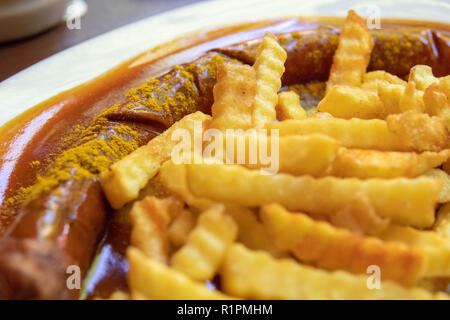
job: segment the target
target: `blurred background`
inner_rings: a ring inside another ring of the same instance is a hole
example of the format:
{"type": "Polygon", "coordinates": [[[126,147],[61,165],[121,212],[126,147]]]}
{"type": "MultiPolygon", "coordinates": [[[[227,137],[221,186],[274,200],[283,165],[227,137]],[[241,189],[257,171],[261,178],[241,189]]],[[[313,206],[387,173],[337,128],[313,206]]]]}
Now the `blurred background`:
{"type": "Polygon", "coordinates": [[[78,0],[74,1],[64,0],[0,0],[0,82],[14,74],[47,57],[74,45],[121,26],[174,8],[205,0],[78,0]],[[81,14],[81,18],[77,21],[77,14],[81,14]]]}

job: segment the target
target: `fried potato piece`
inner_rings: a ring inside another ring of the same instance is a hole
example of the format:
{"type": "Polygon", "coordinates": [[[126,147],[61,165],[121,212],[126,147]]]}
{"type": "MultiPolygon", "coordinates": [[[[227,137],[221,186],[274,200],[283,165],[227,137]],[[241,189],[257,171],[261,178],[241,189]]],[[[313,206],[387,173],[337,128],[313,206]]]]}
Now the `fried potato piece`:
{"type": "Polygon", "coordinates": [[[222,159],[223,163],[230,163],[241,164],[246,167],[253,169],[264,169],[268,170],[273,167],[273,171],[288,173],[295,175],[300,175],[307,174],[315,176],[322,175],[332,162],[340,145],[339,142],[327,136],[319,134],[305,135],[297,135],[282,137],[252,134],[242,135],[231,134],[226,136],[224,140],[224,150],[226,147],[225,143],[230,144],[230,140],[233,143],[234,149],[228,148],[226,156],[222,159]]]}
{"type": "Polygon", "coordinates": [[[425,107],[425,111],[432,116],[437,116],[445,121],[448,129],[450,128],[450,104],[448,98],[442,89],[440,85],[435,83],[426,88],[423,97],[425,107]]]}
{"type": "Polygon", "coordinates": [[[404,226],[390,225],[375,236],[385,241],[390,241],[401,242],[410,246],[418,247],[426,253],[426,262],[424,270],[424,277],[450,277],[450,246],[448,240],[432,231],[424,231],[404,226]]]}
{"type": "Polygon", "coordinates": [[[333,225],[337,227],[346,229],[360,235],[371,235],[379,232],[388,226],[389,222],[389,219],[380,217],[376,212],[369,199],[364,193],[360,193],[349,203],[328,218],[328,221],[333,225]]]}
{"type": "Polygon", "coordinates": [[[278,102],[276,106],[276,111],[277,119],[281,121],[285,120],[294,119],[301,120],[307,117],[306,111],[302,107],[300,103],[300,98],[295,92],[291,91],[284,91],[278,94],[278,102]]]}
{"type": "Polygon", "coordinates": [[[334,55],[331,69],[329,79],[327,83],[327,92],[335,85],[339,85],[360,86],[367,67],[374,44],[372,37],[367,28],[365,21],[352,10],[349,10],[348,14],[340,34],[338,47],[334,55]]]}
{"type": "Polygon", "coordinates": [[[281,250],[275,246],[271,237],[264,226],[259,220],[256,214],[251,209],[238,205],[229,203],[231,204],[226,204],[226,213],[232,216],[238,227],[238,232],[237,241],[240,242],[248,248],[254,250],[263,250],[268,252],[275,257],[284,257],[288,254],[286,250],[281,250]]]}
{"type": "Polygon", "coordinates": [[[166,201],[153,197],[147,197],[142,200],[134,204],[130,214],[131,221],[133,226],[130,238],[130,244],[139,249],[150,258],[154,259],[166,264],[168,263],[168,259],[170,252],[170,246],[167,234],[168,226],[170,222],[170,217],[168,211],[168,204],[166,201]]]}
{"type": "Polygon", "coordinates": [[[436,221],[433,227],[433,230],[439,235],[445,238],[450,239],[450,203],[449,203],[442,205],[439,209],[437,213],[436,221]]]}
{"type": "Polygon", "coordinates": [[[185,274],[191,278],[200,281],[211,280],[214,276],[222,261],[228,247],[235,241],[237,233],[237,227],[232,217],[225,214],[223,206],[215,206],[200,214],[197,225],[188,237],[186,244],[172,256],[170,264],[173,268],[185,274]]]}
{"type": "Polygon", "coordinates": [[[402,112],[400,108],[400,104],[401,100],[404,95],[406,89],[406,85],[393,84],[385,82],[378,82],[376,89],[378,96],[384,107],[385,112],[385,116],[392,114],[397,114],[402,112]]]}
{"type": "Polygon", "coordinates": [[[285,70],[284,64],[287,58],[287,53],[278,43],[275,37],[271,33],[266,33],[261,42],[258,48],[258,52],[253,67],[256,72],[256,92],[253,106],[252,123],[255,128],[263,128],[266,124],[276,120],[276,112],[275,108],[278,100],[277,92],[281,89],[281,77],[285,70]]]}
{"type": "Polygon", "coordinates": [[[355,149],[340,148],[328,172],[329,175],[340,177],[357,177],[362,179],[379,177],[380,178],[415,177],[441,165],[450,157],[450,150],[446,149],[438,153],[427,151],[419,154],[411,152],[394,152],[373,150],[355,149]]]}
{"type": "Polygon", "coordinates": [[[265,226],[274,239],[275,243],[283,249],[291,251],[296,258],[305,263],[329,270],[344,270],[357,274],[364,274],[370,265],[377,265],[382,271],[383,279],[392,280],[404,285],[413,285],[422,274],[425,261],[425,254],[419,249],[410,247],[402,243],[394,242],[385,242],[373,237],[364,237],[344,229],[336,228],[326,222],[315,221],[303,213],[290,213],[278,204],[270,204],[262,207],[260,215],[265,226]]]}
{"type": "Polygon", "coordinates": [[[416,85],[414,81],[410,81],[407,85],[401,98],[399,102],[399,109],[403,112],[410,111],[410,110],[418,112],[424,112],[425,108],[423,100],[423,92],[416,90],[416,85]]]}
{"type": "Polygon", "coordinates": [[[318,110],[322,112],[327,112],[336,117],[345,119],[358,118],[365,119],[384,118],[386,113],[384,106],[376,92],[362,88],[343,85],[335,85],[330,88],[325,96],[318,105],[318,110]]]}
{"type": "Polygon", "coordinates": [[[439,201],[441,203],[445,203],[450,201],[450,177],[445,171],[438,169],[432,169],[424,174],[425,176],[437,179],[441,181],[442,183],[442,187],[438,202],[439,201]]]}
{"type": "MultiPolygon", "coordinates": [[[[284,256],[287,254],[275,247],[261,222],[259,222],[257,216],[249,209],[243,206],[231,203],[226,203],[226,213],[232,216],[238,227],[238,240],[251,249],[257,249],[266,250],[276,257],[284,256]]],[[[161,180],[165,188],[171,192],[179,196],[191,206],[204,211],[218,203],[210,199],[195,196],[190,192],[187,180],[186,167],[175,165],[172,161],[168,161],[162,165],[165,169],[161,171],[161,180]]]]}
{"type": "Polygon", "coordinates": [[[354,119],[322,118],[314,118],[316,117],[303,120],[290,120],[274,123],[267,126],[269,133],[271,129],[278,129],[279,137],[290,135],[304,135],[316,133],[324,134],[341,142],[343,146],[350,148],[372,149],[400,151],[413,151],[408,142],[389,130],[386,121],[377,119],[370,120],[354,119]]]}
{"type": "Polygon", "coordinates": [[[418,90],[422,90],[423,91],[428,87],[433,84],[438,82],[439,80],[438,78],[434,77],[431,67],[424,65],[417,65],[413,67],[412,67],[409,75],[408,82],[413,82],[415,83],[418,90]]]}
{"type": "Polygon", "coordinates": [[[197,221],[197,216],[190,210],[183,210],[173,221],[170,225],[167,234],[170,242],[174,248],[178,248],[185,244],[191,231],[194,229],[197,221]]]}
{"type": "Polygon", "coordinates": [[[211,109],[213,118],[209,124],[210,128],[215,128],[221,130],[242,128],[243,129],[249,129],[252,125],[253,104],[255,99],[256,89],[256,72],[252,67],[234,62],[224,62],[217,67],[217,78],[216,83],[213,89],[214,102],[211,109]]]}
{"type": "Polygon", "coordinates": [[[314,268],[296,263],[289,259],[276,260],[267,253],[260,251],[251,251],[240,245],[236,244],[229,249],[224,262],[222,274],[222,285],[225,292],[232,295],[244,298],[254,299],[363,299],[449,299],[446,294],[432,294],[420,288],[412,288],[408,289],[389,281],[382,281],[380,290],[372,290],[368,288],[369,279],[367,275],[355,275],[342,271],[331,272],[314,268]]]}
{"type": "Polygon", "coordinates": [[[363,76],[363,86],[364,84],[373,83],[385,83],[398,85],[402,86],[406,86],[407,82],[400,78],[392,74],[382,70],[376,70],[378,71],[373,71],[365,73],[363,76]]]}
{"type": "Polygon", "coordinates": [[[448,138],[448,133],[445,122],[441,119],[437,117],[431,117],[427,114],[420,113],[411,110],[400,114],[390,115],[386,118],[387,125],[390,131],[407,142],[409,149],[419,152],[426,151],[433,151],[437,152],[442,150],[447,146],[448,138]]]}
{"type": "Polygon", "coordinates": [[[313,214],[324,215],[330,215],[342,208],[354,199],[355,195],[364,192],[379,215],[383,217],[390,218],[392,222],[419,227],[430,227],[434,221],[434,206],[437,201],[442,183],[435,179],[424,177],[413,179],[370,179],[366,180],[354,179],[341,179],[333,177],[328,177],[317,179],[310,176],[295,177],[287,174],[266,175],[235,165],[204,164],[200,165],[176,165],[168,163],[161,169],[162,179],[181,178],[164,173],[168,170],[177,170],[176,166],[185,166],[188,186],[191,193],[198,197],[209,198],[216,201],[230,201],[242,205],[252,207],[274,202],[279,203],[290,210],[298,210],[313,214]]]}
{"type": "Polygon", "coordinates": [[[119,209],[124,205],[138,197],[139,192],[158,171],[162,163],[169,158],[173,149],[179,142],[172,140],[172,135],[176,130],[185,129],[191,133],[192,138],[194,135],[194,128],[196,123],[201,123],[211,117],[200,112],[196,112],[186,116],[182,119],[174,124],[162,134],[154,138],[145,146],[139,148],[121,160],[113,164],[108,171],[103,172],[100,176],[104,192],[112,208],[119,209]]]}
{"type": "Polygon", "coordinates": [[[131,293],[132,298],[154,300],[213,300],[230,299],[227,296],[217,291],[210,290],[205,285],[198,283],[179,272],[174,270],[159,262],[149,258],[136,248],[130,247],[127,251],[127,257],[129,262],[128,283],[131,293]]]}

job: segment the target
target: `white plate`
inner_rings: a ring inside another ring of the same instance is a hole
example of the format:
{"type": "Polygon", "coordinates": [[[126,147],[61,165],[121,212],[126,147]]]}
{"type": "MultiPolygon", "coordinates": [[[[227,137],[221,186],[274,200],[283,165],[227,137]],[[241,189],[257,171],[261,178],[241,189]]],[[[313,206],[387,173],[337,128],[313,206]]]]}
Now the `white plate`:
{"type": "Polygon", "coordinates": [[[333,15],[344,16],[348,9],[354,9],[363,16],[368,16],[378,9],[383,19],[388,17],[420,19],[449,22],[450,12],[450,4],[445,0],[389,0],[373,1],[349,0],[345,1],[327,0],[218,0],[203,2],[166,12],[128,25],[102,35],[56,54],[28,68],[0,83],[0,126],[29,108],[61,92],[72,88],[97,76],[118,64],[142,52],[172,39],[198,30],[236,23],[280,16],[305,15],[333,15]]]}

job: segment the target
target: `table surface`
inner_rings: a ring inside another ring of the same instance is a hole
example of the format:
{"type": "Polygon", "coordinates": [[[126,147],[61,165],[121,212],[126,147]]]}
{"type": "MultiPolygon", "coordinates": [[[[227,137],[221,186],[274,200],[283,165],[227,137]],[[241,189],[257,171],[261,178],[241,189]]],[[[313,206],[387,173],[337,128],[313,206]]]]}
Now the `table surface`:
{"type": "Polygon", "coordinates": [[[85,0],[88,6],[88,10],[86,14],[81,20],[81,29],[68,30],[67,25],[63,23],[40,34],[21,40],[4,44],[0,44],[0,82],[33,64],[34,64],[60,51],[101,34],[127,24],[171,9],[203,0],[85,0]]]}

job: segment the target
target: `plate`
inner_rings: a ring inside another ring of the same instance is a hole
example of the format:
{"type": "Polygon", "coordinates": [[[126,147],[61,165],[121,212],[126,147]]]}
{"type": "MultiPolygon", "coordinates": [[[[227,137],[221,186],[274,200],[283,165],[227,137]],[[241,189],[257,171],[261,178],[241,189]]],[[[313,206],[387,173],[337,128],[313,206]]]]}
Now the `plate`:
{"type": "Polygon", "coordinates": [[[57,94],[90,80],[117,65],[153,47],[188,33],[233,24],[239,22],[252,21],[267,18],[302,15],[345,16],[348,9],[353,9],[363,16],[381,15],[381,29],[384,18],[406,18],[449,22],[450,10],[450,3],[434,0],[398,0],[394,2],[389,0],[373,1],[349,0],[345,1],[327,0],[287,0],[283,1],[263,0],[218,0],[201,2],[156,15],[122,27],[60,52],[22,71],[0,83],[0,126],[35,105],[57,94]]]}

